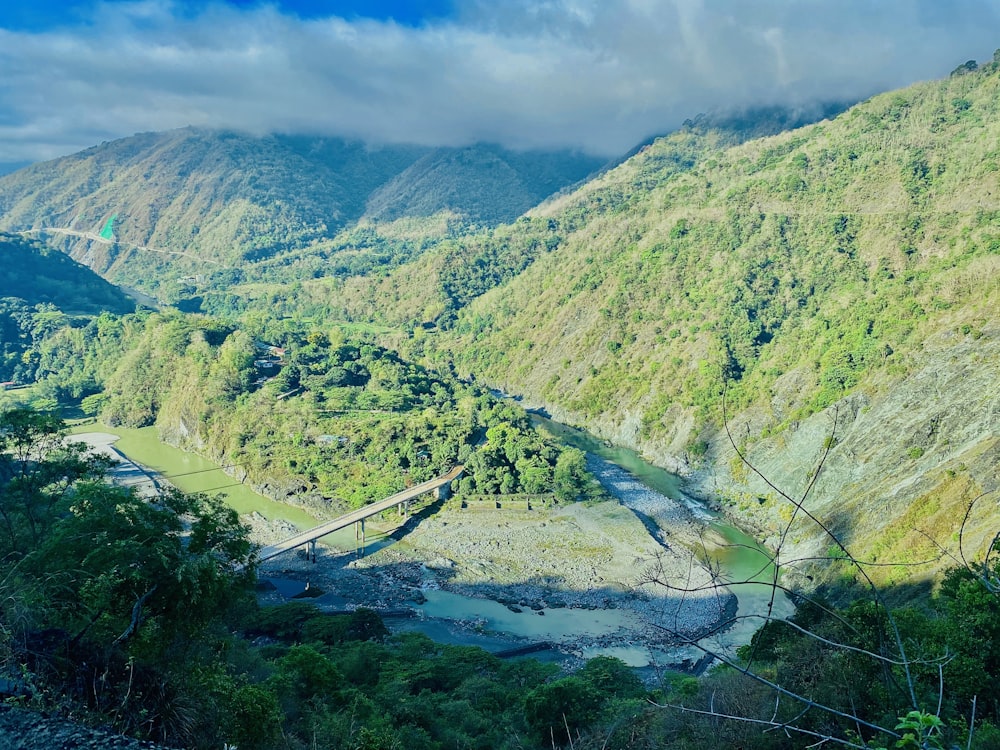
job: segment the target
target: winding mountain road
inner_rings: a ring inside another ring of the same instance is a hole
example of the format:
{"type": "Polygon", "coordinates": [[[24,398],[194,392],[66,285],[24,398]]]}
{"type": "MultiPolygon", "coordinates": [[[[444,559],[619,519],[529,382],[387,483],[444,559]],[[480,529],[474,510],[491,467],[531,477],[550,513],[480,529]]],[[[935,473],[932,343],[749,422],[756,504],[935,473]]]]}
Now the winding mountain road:
{"type": "MultiPolygon", "coordinates": [[[[119,240],[105,238],[93,232],[83,231],[60,227],[40,228],[20,231],[16,234],[24,235],[40,233],[50,233],[81,238],[107,245],[114,244],[119,240]]],[[[147,252],[173,255],[190,258],[198,261],[219,266],[224,266],[220,262],[181,251],[172,251],[157,249],[145,246],[134,245],[127,243],[120,243],[132,249],[147,252]]]]}

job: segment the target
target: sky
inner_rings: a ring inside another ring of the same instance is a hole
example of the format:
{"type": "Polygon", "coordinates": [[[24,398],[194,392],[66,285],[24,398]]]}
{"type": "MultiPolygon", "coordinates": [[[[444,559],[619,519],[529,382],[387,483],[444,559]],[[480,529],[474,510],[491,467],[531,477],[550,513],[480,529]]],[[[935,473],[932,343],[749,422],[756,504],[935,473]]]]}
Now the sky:
{"type": "Polygon", "coordinates": [[[0,165],[55,158],[115,138],[191,125],[235,129],[255,134],[274,132],[332,135],[371,142],[446,145],[493,142],[513,148],[572,148],[603,156],[620,155],[651,135],[665,133],[701,112],[767,105],[805,106],[817,101],[853,101],[919,80],[942,77],[968,59],[989,60],[1000,43],[1000,0],[413,0],[279,0],[275,3],[240,0],[0,0],[0,165]]]}

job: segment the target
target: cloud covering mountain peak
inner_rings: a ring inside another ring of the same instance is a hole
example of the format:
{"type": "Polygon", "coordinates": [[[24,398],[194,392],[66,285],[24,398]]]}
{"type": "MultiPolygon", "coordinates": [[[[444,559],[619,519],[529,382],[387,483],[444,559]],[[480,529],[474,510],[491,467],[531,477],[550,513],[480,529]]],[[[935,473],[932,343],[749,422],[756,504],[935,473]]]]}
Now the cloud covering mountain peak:
{"type": "Polygon", "coordinates": [[[515,148],[570,147],[607,155],[623,152],[648,135],[670,129],[697,112],[722,108],[856,99],[917,80],[940,76],[967,58],[988,58],[998,43],[1000,0],[962,0],[946,4],[925,0],[815,0],[748,2],[740,0],[514,0],[502,3],[456,0],[449,13],[409,23],[337,12],[300,14],[290,0],[284,5],[192,4],[149,0],[88,5],[57,23],[39,28],[0,27],[0,162],[49,158],[133,132],[191,125],[242,129],[252,133],[277,132],[328,134],[380,142],[458,145],[487,140],[515,148]]]}

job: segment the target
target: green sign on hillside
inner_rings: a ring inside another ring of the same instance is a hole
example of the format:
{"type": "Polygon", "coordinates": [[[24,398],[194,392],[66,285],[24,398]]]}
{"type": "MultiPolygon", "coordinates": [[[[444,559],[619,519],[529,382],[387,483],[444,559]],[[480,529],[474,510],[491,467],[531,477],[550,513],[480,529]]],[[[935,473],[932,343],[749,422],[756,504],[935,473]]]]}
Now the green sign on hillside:
{"type": "Polygon", "coordinates": [[[113,226],[114,222],[117,217],[117,214],[113,214],[108,219],[100,233],[101,238],[109,241],[114,239],[113,230],[113,226]]]}

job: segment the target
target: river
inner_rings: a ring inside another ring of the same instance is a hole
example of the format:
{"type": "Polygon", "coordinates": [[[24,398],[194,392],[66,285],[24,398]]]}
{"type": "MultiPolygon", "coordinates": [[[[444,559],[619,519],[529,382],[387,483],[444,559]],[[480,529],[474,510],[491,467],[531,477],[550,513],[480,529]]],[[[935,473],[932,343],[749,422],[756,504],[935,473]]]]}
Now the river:
{"type": "MultiPolygon", "coordinates": [[[[794,612],[794,606],[787,596],[773,587],[774,567],[769,553],[757,540],[729,523],[717,513],[683,493],[679,477],[642,459],[638,453],[630,449],[608,444],[582,429],[566,425],[533,413],[532,419],[536,426],[551,434],[565,444],[578,448],[618,467],[651,491],[637,510],[649,513],[649,505],[657,505],[657,496],[672,498],[685,506],[694,518],[705,523],[714,534],[716,542],[704,550],[710,565],[718,570],[720,582],[725,583],[737,598],[738,604],[735,623],[720,634],[703,640],[702,645],[715,651],[731,653],[733,649],[748,642],[767,617],[786,618],[794,612]]],[[[605,483],[605,488],[629,506],[630,502],[605,483]]]]}
{"type": "MultiPolygon", "coordinates": [[[[772,588],[766,585],[774,572],[767,557],[755,541],[681,493],[679,478],[642,460],[634,451],[608,445],[581,430],[535,416],[536,424],[563,442],[588,452],[590,463],[596,460],[613,464],[614,486],[608,478],[608,464],[598,474],[609,491],[630,508],[629,498],[640,497],[643,504],[638,510],[654,516],[657,503],[671,497],[685,502],[691,514],[713,530],[722,543],[707,550],[723,581],[738,583],[730,588],[738,599],[737,624],[703,644],[715,650],[729,650],[748,641],[762,621],[758,618],[771,607],[772,588]],[[763,583],[743,583],[754,579],[763,583]]],[[[476,642],[476,638],[463,638],[441,626],[443,621],[478,620],[490,631],[528,640],[555,640],[612,633],[623,624],[624,613],[616,610],[545,610],[546,617],[522,617],[496,602],[433,589],[427,591],[421,610],[427,621],[402,623],[398,627],[419,629],[436,638],[450,632],[449,640],[476,642]]],[[[221,493],[228,504],[244,516],[255,512],[268,519],[280,519],[302,529],[315,525],[318,521],[303,510],[265,498],[232,477],[210,460],[160,442],[155,428],[128,429],[96,427],[119,436],[114,446],[130,459],[157,472],[183,491],[221,493]]],[[[585,657],[599,654],[614,655],[635,666],[698,658],[695,648],[651,655],[647,649],[620,645],[584,652],[585,657]]],[[[357,545],[354,529],[346,529],[323,540],[326,545],[353,552],[357,545]]],[[[793,605],[781,594],[773,603],[775,616],[788,616],[793,605]]],[[[395,542],[384,534],[368,541],[368,552],[395,542]]],[[[93,430],[92,426],[76,428],[77,433],[93,430]]]]}
{"type": "MultiPolygon", "coordinates": [[[[113,443],[114,447],[132,461],[153,471],[184,492],[201,492],[221,495],[227,504],[244,517],[255,513],[269,520],[280,519],[302,530],[315,526],[320,522],[304,510],[288,504],[275,501],[263,496],[224,471],[220,465],[199,455],[179,449],[160,440],[156,427],[134,428],[110,427],[100,424],[83,424],[72,428],[71,433],[78,434],[97,431],[117,435],[119,439],[113,443]]],[[[323,543],[341,549],[355,549],[355,536],[352,529],[344,529],[323,539],[323,543]]],[[[372,536],[368,549],[377,549],[382,537],[372,536]]]]}

